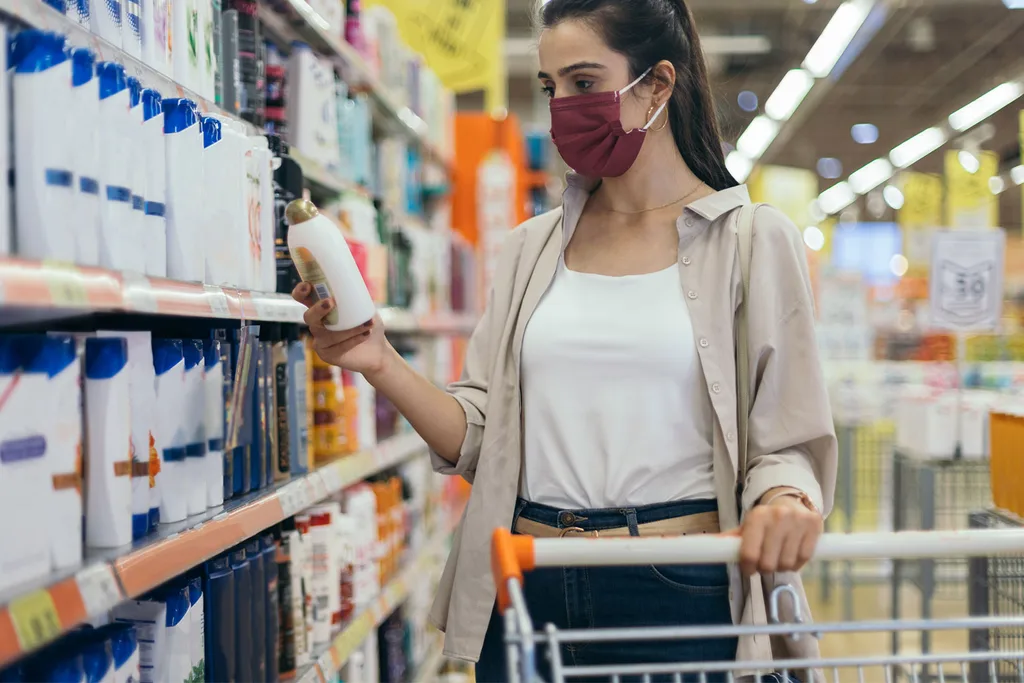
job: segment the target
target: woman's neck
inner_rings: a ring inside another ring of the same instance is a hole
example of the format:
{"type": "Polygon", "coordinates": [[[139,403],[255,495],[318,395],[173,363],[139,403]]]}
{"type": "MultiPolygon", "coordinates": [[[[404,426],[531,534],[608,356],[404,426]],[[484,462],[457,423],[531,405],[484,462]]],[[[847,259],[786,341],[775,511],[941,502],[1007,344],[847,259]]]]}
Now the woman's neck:
{"type": "Polygon", "coordinates": [[[604,206],[619,212],[637,212],[664,205],[682,198],[692,192],[695,199],[701,192],[693,192],[701,183],[685,162],[678,150],[670,132],[666,128],[665,135],[653,136],[649,134],[637,159],[629,170],[621,176],[603,179],[599,190],[604,206]]]}

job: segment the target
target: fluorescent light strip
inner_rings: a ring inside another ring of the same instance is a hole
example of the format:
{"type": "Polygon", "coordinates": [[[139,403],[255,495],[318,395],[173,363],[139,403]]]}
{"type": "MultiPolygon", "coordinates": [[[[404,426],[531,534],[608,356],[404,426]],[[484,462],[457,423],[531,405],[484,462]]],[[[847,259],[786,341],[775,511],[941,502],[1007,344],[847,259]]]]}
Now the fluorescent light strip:
{"type": "Polygon", "coordinates": [[[1019,82],[1011,81],[1002,84],[965,106],[948,117],[949,124],[955,131],[962,132],[972,128],[1018,99],[1024,94],[1024,89],[1019,82]]]}
{"type": "Polygon", "coordinates": [[[789,71],[778,85],[765,104],[765,113],[771,118],[781,122],[789,120],[814,85],[814,78],[810,73],[800,67],[789,71]]]}
{"type": "Polygon", "coordinates": [[[942,146],[948,139],[945,131],[938,127],[933,127],[923,131],[899,145],[890,152],[889,159],[896,168],[905,168],[910,166],[942,146]]]}
{"type": "Polygon", "coordinates": [[[1018,165],[1010,170],[1010,176],[1012,181],[1017,185],[1024,185],[1024,165],[1018,165]]]}
{"type": "Polygon", "coordinates": [[[857,195],[847,182],[842,182],[826,190],[819,195],[818,202],[819,206],[825,213],[830,215],[838,213],[852,204],[856,201],[857,195]]]}
{"type": "Polygon", "coordinates": [[[725,162],[727,169],[738,183],[744,183],[749,176],[753,168],[754,162],[742,153],[738,151],[732,151],[727,156],[725,162]]]}
{"type": "Polygon", "coordinates": [[[868,193],[892,177],[894,170],[892,165],[888,160],[881,158],[871,162],[849,176],[849,185],[854,192],[861,195],[868,193]]]}
{"type": "Polygon", "coordinates": [[[869,15],[873,4],[872,0],[848,0],[839,7],[803,61],[803,67],[818,79],[828,77],[849,46],[869,15]]]}
{"type": "Polygon", "coordinates": [[[755,118],[737,141],[737,149],[750,159],[756,160],[765,152],[777,135],[779,130],[779,123],[763,115],[755,118]]]}

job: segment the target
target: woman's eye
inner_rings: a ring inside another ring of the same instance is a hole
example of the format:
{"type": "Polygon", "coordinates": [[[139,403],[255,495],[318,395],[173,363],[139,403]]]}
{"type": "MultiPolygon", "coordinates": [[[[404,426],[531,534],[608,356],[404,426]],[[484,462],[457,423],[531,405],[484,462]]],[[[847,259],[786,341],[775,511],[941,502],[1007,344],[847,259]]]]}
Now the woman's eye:
{"type": "Polygon", "coordinates": [[[587,80],[578,80],[575,84],[577,89],[582,92],[586,92],[593,86],[594,82],[587,80]]]}
{"type": "Polygon", "coordinates": [[[542,86],[541,92],[545,94],[549,99],[554,97],[554,87],[550,86],[542,86]]]}

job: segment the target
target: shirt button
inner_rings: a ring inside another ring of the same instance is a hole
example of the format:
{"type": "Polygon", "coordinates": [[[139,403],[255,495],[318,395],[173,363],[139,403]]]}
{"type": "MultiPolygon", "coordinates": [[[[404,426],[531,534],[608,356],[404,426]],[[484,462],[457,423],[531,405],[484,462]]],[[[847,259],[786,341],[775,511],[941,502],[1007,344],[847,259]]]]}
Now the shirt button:
{"type": "Polygon", "coordinates": [[[700,338],[699,343],[700,347],[704,348],[708,348],[709,346],[709,341],[705,338],[700,338]]]}
{"type": "Polygon", "coordinates": [[[729,431],[726,436],[727,440],[731,442],[735,440],[735,434],[733,431],[729,431]]]}
{"type": "Polygon", "coordinates": [[[691,264],[691,258],[687,256],[683,256],[682,261],[683,265],[687,265],[687,266],[691,264]]]}
{"type": "Polygon", "coordinates": [[[687,227],[692,227],[694,223],[694,222],[692,218],[686,218],[684,222],[687,227]]]}
{"type": "Polygon", "coordinates": [[[716,382],[712,384],[712,391],[716,394],[720,393],[721,389],[721,387],[720,383],[716,382]]]}
{"type": "Polygon", "coordinates": [[[692,300],[698,299],[697,298],[697,294],[695,291],[691,290],[687,292],[687,297],[692,300]]]}

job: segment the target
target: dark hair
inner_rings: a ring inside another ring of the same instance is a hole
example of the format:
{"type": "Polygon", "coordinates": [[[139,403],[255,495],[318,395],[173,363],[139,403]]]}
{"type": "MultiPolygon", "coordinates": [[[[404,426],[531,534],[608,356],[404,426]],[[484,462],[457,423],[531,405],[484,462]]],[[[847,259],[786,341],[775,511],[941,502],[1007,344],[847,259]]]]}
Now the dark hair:
{"type": "Polygon", "coordinates": [[[721,190],[738,184],[726,168],[715,108],[703,53],[692,15],[684,0],[549,0],[540,11],[541,27],[550,28],[565,20],[578,19],[591,24],[611,49],[627,57],[633,78],[662,60],[671,61],[677,74],[668,110],[672,133],[681,155],[695,175],[713,189],[721,190]]]}

